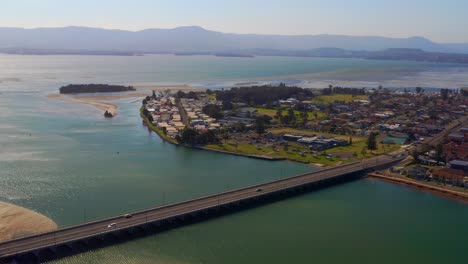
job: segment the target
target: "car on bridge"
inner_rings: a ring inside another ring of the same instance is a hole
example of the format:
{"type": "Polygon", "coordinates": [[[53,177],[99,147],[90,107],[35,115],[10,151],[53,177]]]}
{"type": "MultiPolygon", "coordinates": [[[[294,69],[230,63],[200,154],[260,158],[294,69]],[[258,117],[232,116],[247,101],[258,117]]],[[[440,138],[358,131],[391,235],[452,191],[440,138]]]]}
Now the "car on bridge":
{"type": "Polygon", "coordinates": [[[125,218],[127,218],[127,219],[132,217],[134,215],[130,214],[126,214],[122,216],[125,218]]]}
{"type": "Polygon", "coordinates": [[[116,227],[117,225],[117,223],[112,223],[107,226],[109,228],[116,227]]]}

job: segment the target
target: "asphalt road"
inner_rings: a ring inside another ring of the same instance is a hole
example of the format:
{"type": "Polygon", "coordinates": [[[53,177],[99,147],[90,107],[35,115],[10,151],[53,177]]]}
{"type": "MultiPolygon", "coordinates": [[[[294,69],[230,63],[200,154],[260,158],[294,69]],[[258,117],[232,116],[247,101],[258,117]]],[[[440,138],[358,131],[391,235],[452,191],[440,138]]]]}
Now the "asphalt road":
{"type": "Polygon", "coordinates": [[[13,256],[19,253],[24,253],[60,244],[62,244],[111,232],[121,229],[125,229],[129,227],[142,225],[149,222],[168,219],[186,214],[204,210],[210,208],[214,208],[220,205],[233,203],[280,190],[300,186],[308,183],[338,176],[347,173],[357,172],[364,169],[382,165],[397,161],[391,157],[385,156],[381,156],[359,162],[333,167],[310,173],[262,184],[191,200],[175,204],[132,213],[132,217],[128,218],[121,216],[114,217],[98,221],[83,224],[43,234],[20,239],[8,241],[0,244],[0,258],[13,256]],[[108,227],[108,225],[115,223],[114,227],[108,227]]]}

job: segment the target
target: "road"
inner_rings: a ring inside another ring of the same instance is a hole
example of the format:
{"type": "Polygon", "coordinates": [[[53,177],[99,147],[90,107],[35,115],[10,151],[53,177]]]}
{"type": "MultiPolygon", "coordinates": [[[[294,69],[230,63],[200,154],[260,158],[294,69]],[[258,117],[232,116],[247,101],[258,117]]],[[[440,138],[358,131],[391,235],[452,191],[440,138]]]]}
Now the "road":
{"type": "Polygon", "coordinates": [[[0,259],[22,253],[31,252],[35,250],[54,246],[117,231],[132,227],[143,225],[149,222],[153,222],[203,211],[210,208],[215,208],[221,205],[233,203],[253,198],[271,193],[304,185],[310,183],[332,178],[342,175],[360,171],[378,166],[384,166],[397,161],[393,158],[388,156],[381,156],[359,162],[333,167],[284,179],[208,196],[195,199],[171,205],[155,208],[133,213],[131,218],[127,218],[119,216],[66,228],[43,234],[5,242],[0,244],[0,259]],[[116,223],[114,227],[108,227],[111,223],[116,223]]]}

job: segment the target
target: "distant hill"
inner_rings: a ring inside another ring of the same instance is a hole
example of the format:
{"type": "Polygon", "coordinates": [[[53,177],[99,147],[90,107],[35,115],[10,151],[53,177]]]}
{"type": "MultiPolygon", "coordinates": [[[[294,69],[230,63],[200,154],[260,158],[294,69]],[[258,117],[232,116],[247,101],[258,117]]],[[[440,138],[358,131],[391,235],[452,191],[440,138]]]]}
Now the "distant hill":
{"type": "MultiPolygon", "coordinates": [[[[430,52],[455,53],[468,53],[468,44],[450,44],[436,43],[422,37],[400,38],[391,38],[371,36],[314,35],[299,35],[295,36],[244,34],[234,34],[217,32],[195,27],[180,27],[172,29],[149,29],[135,32],[122,30],[110,30],[97,28],[75,27],[26,29],[16,28],[0,28],[0,52],[17,53],[43,53],[63,53],[72,52],[76,54],[89,52],[126,54],[145,53],[229,54],[234,55],[238,54],[246,56],[245,50],[265,51],[278,50],[285,52],[307,53],[311,50],[326,47],[332,47],[337,49],[359,51],[376,51],[395,48],[419,49],[430,52]]],[[[331,50],[321,50],[320,53],[326,53],[331,50]]]]}
{"type": "Polygon", "coordinates": [[[440,62],[468,63],[468,44],[446,44],[436,43],[422,37],[402,38],[390,38],[370,36],[310,35],[291,36],[244,34],[231,34],[206,30],[200,27],[182,27],[171,29],[150,29],[134,32],[130,31],[80,27],[66,27],[64,28],[43,28],[31,29],[9,28],[0,28],[0,52],[14,54],[37,54],[112,55],[126,56],[147,53],[172,53],[178,55],[210,55],[232,57],[275,56],[321,57],[336,58],[359,58],[379,60],[406,60],[440,62]]]}

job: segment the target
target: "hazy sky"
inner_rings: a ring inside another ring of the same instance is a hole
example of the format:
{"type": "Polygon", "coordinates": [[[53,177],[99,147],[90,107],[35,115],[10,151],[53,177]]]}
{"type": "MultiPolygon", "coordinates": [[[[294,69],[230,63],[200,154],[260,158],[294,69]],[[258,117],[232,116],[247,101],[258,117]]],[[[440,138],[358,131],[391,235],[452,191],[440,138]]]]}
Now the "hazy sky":
{"type": "Polygon", "coordinates": [[[38,27],[59,27],[72,25],[134,30],[149,28],[169,28],[188,25],[196,25],[213,30],[234,33],[290,34],[335,34],[358,35],[376,35],[394,37],[423,36],[439,42],[468,42],[468,0],[462,0],[195,0],[191,1],[185,0],[0,0],[0,26],[33,28],[38,27]]]}

